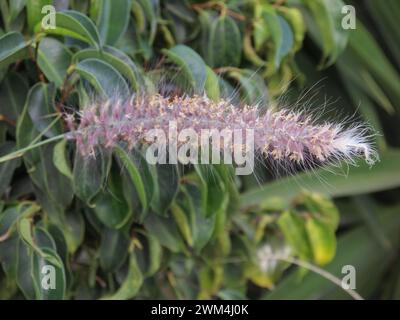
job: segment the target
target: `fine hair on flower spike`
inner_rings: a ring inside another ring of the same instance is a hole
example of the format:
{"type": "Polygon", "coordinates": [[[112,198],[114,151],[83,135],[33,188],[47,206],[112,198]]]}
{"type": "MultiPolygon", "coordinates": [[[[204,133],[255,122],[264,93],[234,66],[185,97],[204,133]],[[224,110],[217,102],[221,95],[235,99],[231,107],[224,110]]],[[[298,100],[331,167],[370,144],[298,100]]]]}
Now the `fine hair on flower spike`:
{"type": "MultiPolygon", "coordinates": [[[[307,168],[317,165],[326,165],[343,161],[354,165],[357,158],[363,157],[370,166],[379,158],[371,143],[370,127],[363,124],[354,124],[347,126],[341,123],[327,122],[318,123],[312,115],[284,108],[274,111],[268,109],[262,113],[257,106],[244,105],[235,107],[229,100],[221,99],[215,102],[204,95],[163,96],[159,94],[146,94],[132,94],[129,98],[95,99],[79,113],[79,125],[70,114],[65,117],[70,130],[69,137],[75,140],[79,153],[86,157],[94,156],[96,148],[112,149],[117,145],[123,145],[129,150],[136,147],[149,146],[152,152],[157,146],[158,161],[167,162],[167,157],[160,155],[161,151],[176,151],[176,157],[168,153],[168,163],[178,160],[184,164],[193,163],[204,163],[204,153],[209,153],[209,146],[212,145],[212,156],[217,153],[215,160],[224,163],[232,163],[232,158],[224,157],[234,155],[233,164],[244,165],[254,157],[254,153],[269,161],[307,168]],[[219,155],[224,154],[223,161],[219,155]]],[[[242,174],[252,173],[247,170],[242,174]]]]}

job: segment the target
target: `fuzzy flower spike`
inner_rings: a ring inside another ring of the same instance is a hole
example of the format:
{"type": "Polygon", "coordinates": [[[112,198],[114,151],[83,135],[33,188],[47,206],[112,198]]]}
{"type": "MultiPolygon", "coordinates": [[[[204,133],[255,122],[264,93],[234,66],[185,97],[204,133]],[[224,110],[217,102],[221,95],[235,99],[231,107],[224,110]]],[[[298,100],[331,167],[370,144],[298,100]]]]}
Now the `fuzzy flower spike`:
{"type": "Polygon", "coordinates": [[[259,109],[246,105],[239,108],[225,100],[213,101],[204,96],[198,96],[164,97],[160,95],[134,95],[128,99],[103,101],[93,103],[80,111],[80,123],[76,128],[71,118],[67,118],[71,131],[69,136],[76,140],[78,151],[84,156],[94,155],[94,150],[98,147],[110,149],[120,142],[126,142],[129,149],[144,143],[150,143],[145,139],[146,131],[153,129],[160,129],[167,132],[171,121],[175,122],[178,131],[189,127],[197,132],[203,129],[218,129],[243,130],[252,129],[254,133],[254,150],[260,153],[266,158],[305,166],[311,163],[331,163],[342,159],[352,164],[357,157],[362,156],[368,164],[372,165],[378,157],[371,145],[367,127],[358,124],[346,129],[342,124],[327,123],[317,124],[313,118],[302,113],[283,109],[275,112],[269,110],[261,114],[259,109]]]}

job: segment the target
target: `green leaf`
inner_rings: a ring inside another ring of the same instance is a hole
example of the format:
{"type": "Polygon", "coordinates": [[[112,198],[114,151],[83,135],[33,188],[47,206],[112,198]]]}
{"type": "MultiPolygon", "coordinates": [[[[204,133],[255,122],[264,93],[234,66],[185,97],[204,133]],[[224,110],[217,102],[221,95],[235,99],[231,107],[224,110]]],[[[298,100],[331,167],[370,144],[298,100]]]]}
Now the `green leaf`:
{"type": "Polygon", "coordinates": [[[15,206],[8,208],[1,213],[0,218],[0,236],[2,237],[6,237],[8,233],[9,234],[10,234],[12,230],[11,230],[16,224],[21,215],[22,211],[21,212],[21,207],[15,206]]]}
{"type": "Polygon", "coordinates": [[[179,252],[184,246],[181,237],[179,237],[179,231],[176,226],[172,219],[162,217],[158,215],[154,214],[149,214],[146,218],[144,222],[146,229],[149,233],[153,235],[157,238],[161,245],[167,248],[173,252],[179,252]]]}
{"type": "Polygon", "coordinates": [[[64,236],[68,251],[73,255],[82,243],[84,239],[85,231],[85,222],[82,215],[82,211],[78,211],[68,211],[65,216],[65,222],[60,226],[64,236]]]}
{"type": "Polygon", "coordinates": [[[118,156],[122,161],[123,165],[127,170],[132,181],[135,186],[140,200],[142,205],[143,211],[146,211],[148,207],[148,197],[140,172],[135,164],[132,160],[130,155],[122,148],[120,146],[116,146],[115,151],[118,156]]]}
{"type": "MultiPolygon", "coordinates": [[[[367,69],[373,76],[372,81],[375,81],[379,91],[380,90],[389,94],[393,101],[399,98],[400,86],[400,77],[394,66],[391,63],[386,56],[384,52],[372,35],[359,20],[357,23],[357,32],[353,32],[349,40],[349,48],[352,50],[344,58],[353,56],[353,60],[360,64],[362,68],[367,69]]],[[[355,82],[365,93],[373,97],[380,103],[382,99],[376,96],[376,87],[372,92],[370,83],[365,83],[365,80],[355,82]]],[[[348,72],[351,72],[351,68],[348,72]]]]}
{"type": "Polygon", "coordinates": [[[56,28],[54,29],[50,28],[41,30],[42,27],[40,23],[36,25],[35,30],[37,32],[41,31],[49,34],[53,34],[58,35],[71,37],[88,43],[93,46],[99,49],[101,48],[102,44],[98,31],[96,27],[92,21],[85,15],[77,11],[69,10],[65,11],[56,13],[56,28]]]}
{"type": "Polygon", "coordinates": [[[365,162],[356,167],[351,167],[347,177],[342,174],[333,174],[339,170],[333,167],[325,168],[312,172],[298,174],[294,177],[286,177],[265,185],[263,188],[257,188],[247,191],[241,195],[241,201],[244,208],[262,203],[265,198],[277,196],[283,198],[287,203],[303,190],[310,192],[316,192],[330,196],[337,197],[354,195],[385,190],[400,186],[400,173],[397,169],[397,164],[400,160],[400,151],[393,149],[382,154],[380,161],[371,168],[365,162]]]}
{"type": "Polygon", "coordinates": [[[206,78],[204,88],[205,86],[205,92],[209,98],[217,102],[220,98],[220,94],[219,79],[217,75],[215,73],[210,67],[206,66],[206,78]]]}
{"type": "Polygon", "coordinates": [[[282,60],[291,50],[293,46],[294,41],[293,36],[293,32],[289,24],[283,17],[279,15],[274,7],[269,5],[263,6],[262,15],[261,13],[262,21],[266,24],[265,28],[269,31],[268,35],[272,42],[273,46],[270,52],[267,74],[271,75],[280,67],[282,60]]]}
{"type": "Polygon", "coordinates": [[[184,45],[178,45],[168,50],[163,48],[162,52],[167,56],[167,58],[175,64],[181,69],[184,76],[188,84],[195,93],[203,93],[207,74],[206,66],[203,60],[200,55],[190,48],[184,45]]]}
{"type": "Polygon", "coordinates": [[[23,109],[28,92],[29,88],[27,83],[23,77],[18,73],[11,72],[6,75],[0,86],[0,114],[5,116],[12,121],[16,121],[21,114],[23,109]]]}
{"type": "Polygon", "coordinates": [[[306,27],[305,22],[303,16],[301,12],[298,8],[291,8],[281,7],[280,12],[283,16],[289,23],[292,29],[293,33],[293,41],[294,39],[293,51],[297,51],[302,47],[304,38],[305,37],[306,27]]]}
{"type": "Polygon", "coordinates": [[[173,203],[171,207],[171,211],[177,225],[183,237],[189,246],[192,247],[193,245],[193,239],[191,230],[188,219],[184,211],[175,203],[173,203]]]}
{"type": "Polygon", "coordinates": [[[287,211],[281,215],[278,220],[278,224],[280,228],[284,235],[287,242],[292,248],[295,253],[302,259],[311,260],[313,256],[311,249],[310,244],[304,222],[300,216],[295,212],[287,211]]]}
{"type": "Polygon", "coordinates": [[[74,193],[82,200],[87,203],[90,203],[95,195],[100,191],[108,174],[110,162],[110,157],[103,152],[99,150],[97,151],[96,158],[83,156],[78,152],[76,152],[75,157],[73,171],[73,183],[74,193]]]}
{"type": "Polygon", "coordinates": [[[124,226],[130,219],[133,213],[131,208],[126,200],[124,196],[122,180],[120,176],[120,172],[118,166],[112,166],[107,182],[106,189],[94,198],[94,211],[98,219],[109,228],[118,229],[124,226]]]}
{"type": "Polygon", "coordinates": [[[118,229],[124,226],[128,220],[130,216],[130,211],[127,204],[124,199],[120,198],[116,198],[108,192],[103,191],[95,197],[93,201],[94,207],[94,211],[98,219],[105,225],[110,228],[118,229]]]}
{"type": "Polygon", "coordinates": [[[108,178],[107,185],[107,189],[96,196],[93,201],[94,205],[94,211],[98,219],[106,226],[113,229],[119,229],[123,227],[130,219],[132,214],[132,210],[129,206],[124,197],[123,190],[122,181],[119,176],[119,172],[115,169],[111,171],[111,172],[108,178]]]}
{"type": "Polygon", "coordinates": [[[20,14],[26,5],[27,0],[13,0],[15,1],[10,1],[9,6],[9,19],[10,21],[14,21],[20,14]]]}
{"type": "Polygon", "coordinates": [[[23,218],[19,221],[18,226],[18,231],[21,237],[29,246],[33,248],[37,248],[32,233],[32,227],[30,219],[26,218],[23,218]]]}
{"type": "Polygon", "coordinates": [[[378,218],[378,213],[380,209],[379,205],[373,200],[371,196],[360,195],[353,197],[353,200],[358,210],[357,210],[362,219],[370,230],[373,235],[381,245],[383,250],[387,250],[391,249],[392,244],[387,237],[378,218]]]}
{"type": "MultiPolygon", "coordinates": [[[[27,14],[28,26],[30,31],[33,31],[35,26],[39,23],[41,23],[41,21],[44,16],[42,13],[42,9],[45,5],[49,5],[53,4],[53,0],[28,0],[27,3],[27,14]]],[[[16,1],[11,1],[14,2],[16,1]]]]}
{"type": "Polygon", "coordinates": [[[208,53],[212,68],[213,67],[231,66],[235,67],[239,65],[241,60],[242,42],[240,31],[235,21],[229,16],[225,15],[220,17],[213,22],[210,32],[208,48],[208,53]]]}
{"type": "Polygon", "coordinates": [[[278,15],[278,19],[281,31],[281,40],[279,44],[275,58],[275,65],[277,69],[280,65],[282,60],[291,50],[294,42],[292,29],[288,23],[282,16],[278,15]]]}
{"type": "MultiPolygon", "coordinates": [[[[6,192],[9,187],[10,187],[10,183],[14,172],[16,168],[18,168],[20,164],[20,159],[14,159],[1,164],[0,165],[0,197],[2,196],[4,192],[6,192]]],[[[12,142],[7,142],[0,145],[0,156],[7,154],[13,151],[15,146],[16,145],[12,142]]]]}
{"type": "Polygon", "coordinates": [[[82,61],[76,66],[76,70],[83,78],[87,80],[93,85],[97,92],[105,97],[111,98],[118,94],[121,95],[127,95],[129,92],[128,86],[126,82],[119,72],[113,67],[109,64],[105,62],[98,59],[87,59],[82,61]]]}
{"type": "Polygon", "coordinates": [[[223,205],[222,199],[226,196],[224,183],[215,168],[211,166],[198,164],[194,166],[197,173],[199,177],[201,182],[202,204],[203,208],[204,216],[209,217],[215,214],[220,210],[223,205]]]}
{"type": "Polygon", "coordinates": [[[155,179],[154,195],[152,200],[151,207],[154,211],[161,215],[164,215],[166,211],[170,206],[177,193],[179,184],[179,174],[176,165],[170,164],[158,164],[153,167],[153,172],[155,179]]]}
{"type": "Polygon", "coordinates": [[[187,184],[183,190],[184,194],[186,195],[187,203],[186,207],[184,209],[189,212],[190,216],[191,232],[193,236],[193,248],[197,251],[195,252],[200,252],[204,247],[210,240],[213,234],[216,218],[217,213],[218,215],[218,209],[210,216],[206,218],[202,205],[202,195],[200,189],[196,186],[192,184],[187,184]]]}
{"type": "Polygon", "coordinates": [[[336,252],[336,240],[334,231],[330,225],[318,219],[314,218],[310,218],[306,220],[306,226],[307,234],[309,238],[309,243],[311,244],[313,260],[316,264],[320,265],[324,265],[330,262],[333,258],[336,252]]]}
{"type": "Polygon", "coordinates": [[[242,90],[242,98],[247,104],[252,105],[258,105],[265,108],[268,104],[269,100],[268,90],[262,77],[252,70],[246,69],[238,69],[228,73],[229,76],[239,82],[240,87],[242,90]]]}
{"type": "Polygon", "coordinates": [[[123,300],[130,299],[136,296],[143,282],[143,276],[137,263],[136,257],[134,251],[130,255],[128,273],[117,292],[110,296],[104,298],[104,299],[115,300],[123,300]]]}
{"type": "Polygon", "coordinates": [[[150,277],[154,275],[159,269],[161,265],[162,252],[162,248],[160,243],[158,239],[153,235],[147,232],[143,231],[138,231],[138,238],[141,244],[141,248],[136,251],[136,256],[140,267],[142,272],[145,277],[150,277]]]}
{"type": "Polygon", "coordinates": [[[307,193],[297,198],[297,202],[302,204],[306,209],[308,214],[311,214],[314,218],[318,218],[321,222],[322,221],[327,225],[334,231],[338,228],[339,222],[340,217],[338,209],[334,205],[333,201],[322,195],[318,193],[307,193]]]}
{"type": "Polygon", "coordinates": [[[37,62],[40,68],[47,78],[48,79],[56,84],[57,88],[62,85],[67,74],[67,70],[71,62],[71,58],[72,54],[61,42],[57,40],[52,38],[46,37],[40,41],[38,49],[38,55],[37,62]]]}
{"type": "MultiPolygon", "coordinates": [[[[54,145],[46,145],[37,149],[38,153],[38,161],[32,164],[27,161],[25,161],[31,179],[35,186],[40,189],[40,191],[46,195],[40,198],[42,206],[44,201],[48,203],[50,202],[54,205],[59,207],[66,208],[71,203],[73,196],[72,183],[67,177],[60,173],[54,165],[53,160],[54,145]]],[[[50,213],[54,212],[54,208],[50,209],[46,208],[47,213],[50,213]]]]}
{"type": "Polygon", "coordinates": [[[28,55],[28,44],[20,33],[16,32],[10,32],[0,37],[0,69],[7,67],[10,64],[18,60],[26,58],[28,55]]]}
{"type": "MultiPolygon", "coordinates": [[[[398,232],[400,224],[399,207],[394,206],[389,208],[381,208],[379,214],[384,232],[388,238],[395,246],[390,250],[382,250],[380,243],[376,241],[375,237],[371,237],[371,233],[366,226],[361,226],[343,233],[338,240],[337,249],[337,253],[332,261],[324,269],[328,272],[340,278],[344,277],[343,266],[349,265],[354,267],[356,271],[356,291],[364,297],[370,297],[376,292],[376,288],[382,284],[385,275],[387,275],[387,268],[391,263],[390,257],[397,252],[399,244],[398,232]]],[[[294,273],[290,274],[277,285],[273,291],[268,293],[264,298],[269,299],[347,299],[351,298],[343,288],[312,272],[308,272],[303,279],[299,282],[298,274],[294,273]]]]}
{"type": "Polygon", "coordinates": [[[53,162],[55,166],[59,171],[61,173],[67,177],[72,180],[73,179],[73,175],[71,170],[69,160],[66,153],[66,149],[67,141],[65,140],[61,140],[60,142],[55,145],[53,152],[53,162]]]}
{"type": "Polygon", "coordinates": [[[29,114],[37,131],[41,132],[45,131],[44,136],[49,137],[53,137],[58,135],[62,133],[61,123],[58,120],[53,126],[52,124],[56,116],[55,98],[56,94],[56,89],[53,83],[47,84],[40,82],[30,88],[27,100],[27,106],[29,114]]]}
{"type": "Polygon", "coordinates": [[[100,35],[102,40],[104,44],[114,45],[126,30],[128,25],[131,2],[130,0],[100,0],[99,11],[98,27],[100,35]]]}
{"type": "Polygon", "coordinates": [[[32,275],[34,279],[34,282],[39,284],[38,288],[37,299],[44,300],[63,300],[66,295],[66,286],[67,288],[65,270],[62,260],[54,250],[47,248],[41,248],[43,254],[42,256],[35,253],[34,252],[33,261],[32,275]],[[54,287],[49,286],[47,289],[46,285],[51,285],[54,281],[54,287]],[[53,277],[51,276],[54,271],[53,277]]]}
{"type": "Polygon", "coordinates": [[[6,276],[10,279],[16,280],[17,275],[18,261],[18,243],[20,240],[18,236],[14,234],[14,235],[5,241],[0,242],[0,259],[2,267],[6,276]]]}
{"type": "Polygon", "coordinates": [[[308,25],[308,29],[313,37],[323,50],[323,58],[320,66],[328,66],[335,62],[338,57],[346,47],[349,35],[349,31],[342,28],[341,22],[343,17],[341,10],[345,4],[340,0],[302,0],[310,11],[313,19],[307,19],[308,25]]]}
{"type": "Polygon", "coordinates": [[[111,47],[105,46],[103,53],[95,49],[86,49],[78,51],[73,57],[73,61],[81,61],[87,59],[93,58],[101,60],[109,64],[113,67],[123,76],[129,81],[134,90],[139,89],[138,71],[136,66],[130,58],[122,52],[116,49],[111,47]]]}
{"type": "Polygon", "coordinates": [[[26,299],[32,299],[36,299],[40,284],[35,281],[32,276],[33,262],[33,256],[34,252],[30,248],[22,239],[19,239],[17,251],[18,253],[17,278],[16,278],[18,286],[22,292],[26,299]]]}
{"type": "Polygon", "coordinates": [[[137,0],[138,3],[142,8],[145,15],[146,21],[149,28],[148,35],[148,41],[149,45],[152,45],[154,41],[157,31],[158,20],[159,10],[159,3],[157,2],[153,3],[146,0],[137,0]]]}
{"type": "Polygon", "coordinates": [[[99,251],[100,265],[102,269],[106,272],[114,272],[125,262],[128,251],[129,243],[129,238],[126,233],[123,231],[106,228],[102,232],[102,236],[99,251]]]}

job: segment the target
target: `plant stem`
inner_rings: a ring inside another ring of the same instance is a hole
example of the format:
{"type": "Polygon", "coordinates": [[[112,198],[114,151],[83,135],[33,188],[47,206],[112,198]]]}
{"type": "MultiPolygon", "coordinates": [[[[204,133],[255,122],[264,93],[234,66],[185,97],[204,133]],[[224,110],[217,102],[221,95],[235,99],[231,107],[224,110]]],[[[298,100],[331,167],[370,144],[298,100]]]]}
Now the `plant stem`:
{"type": "Polygon", "coordinates": [[[4,156],[0,157],[0,163],[2,163],[23,156],[23,154],[35,148],[61,139],[64,138],[65,134],[61,134],[54,137],[39,142],[34,144],[29,145],[16,151],[10,153],[4,156]]]}
{"type": "Polygon", "coordinates": [[[337,277],[323,269],[305,261],[302,261],[294,258],[288,257],[272,256],[274,257],[269,257],[272,259],[279,260],[293,264],[302,267],[320,275],[321,276],[335,284],[341,288],[350,295],[353,299],[358,300],[364,300],[355,290],[349,289],[344,289],[342,286],[342,280],[337,277]]]}

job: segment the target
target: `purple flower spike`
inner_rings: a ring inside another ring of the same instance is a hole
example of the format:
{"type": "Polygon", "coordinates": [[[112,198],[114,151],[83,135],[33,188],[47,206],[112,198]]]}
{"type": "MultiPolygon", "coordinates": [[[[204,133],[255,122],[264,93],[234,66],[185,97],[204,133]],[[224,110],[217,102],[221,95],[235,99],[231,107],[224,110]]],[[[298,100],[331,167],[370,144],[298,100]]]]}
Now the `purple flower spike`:
{"type": "MultiPolygon", "coordinates": [[[[363,156],[367,163],[371,165],[377,160],[377,154],[371,146],[367,127],[359,124],[346,129],[340,124],[326,123],[318,124],[310,117],[299,112],[295,112],[284,109],[274,112],[269,110],[262,115],[257,108],[246,105],[240,108],[233,105],[228,101],[222,100],[215,102],[203,96],[164,97],[159,95],[134,95],[125,101],[111,100],[91,104],[81,112],[79,126],[69,134],[76,139],[78,151],[84,156],[94,155],[94,151],[96,147],[112,148],[119,142],[126,142],[130,149],[144,143],[149,143],[145,138],[148,131],[154,129],[160,129],[167,133],[171,122],[176,122],[178,132],[184,129],[191,128],[200,135],[200,131],[205,129],[212,130],[242,130],[251,129],[254,133],[254,149],[266,157],[295,164],[305,165],[311,163],[324,163],[341,160],[353,163],[357,157],[363,156]]],[[[70,118],[69,119],[69,128],[73,128],[70,118]]]]}

